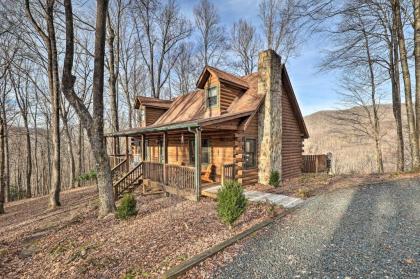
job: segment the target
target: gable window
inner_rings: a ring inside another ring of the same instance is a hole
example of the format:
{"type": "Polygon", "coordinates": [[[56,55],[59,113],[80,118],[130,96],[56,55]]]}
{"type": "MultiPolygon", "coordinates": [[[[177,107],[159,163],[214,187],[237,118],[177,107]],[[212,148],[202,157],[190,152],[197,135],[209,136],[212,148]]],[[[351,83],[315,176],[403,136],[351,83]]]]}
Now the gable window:
{"type": "MultiPolygon", "coordinates": [[[[201,154],[201,162],[204,164],[209,164],[210,162],[210,140],[208,139],[202,139],[201,154]]],[[[190,140],[189,143],[189,156],[190,164],[194,164],[195,162],[195,142],[194,140],[190,140]]]]}
{"type": "Polygon", "coordinates": [[[248,168],[252,168],[256,167],[256,140],[254,139],[246,139],[245,141],[244,160],[244,167],[248,169],[248,168]]]}
{"type": "Polygon", "coordinates": [[[144,106],[140,106],[139,111],[139,118],[140,126],[145,126],[145,110],[144,106]]]}
{"type": "Polygon", "coordinates": [[[218,88],[219,87],[215,86],[207,89],[207,104],[208,108],[210,108],[217,107],[218,103],[218,88]]]}

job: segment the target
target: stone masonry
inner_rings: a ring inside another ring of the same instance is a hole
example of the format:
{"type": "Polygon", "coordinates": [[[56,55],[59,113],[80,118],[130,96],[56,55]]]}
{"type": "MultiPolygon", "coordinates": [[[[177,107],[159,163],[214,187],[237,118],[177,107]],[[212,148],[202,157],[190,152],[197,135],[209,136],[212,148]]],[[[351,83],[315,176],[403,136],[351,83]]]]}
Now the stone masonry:
{"type": "Polygon", "coordinates": [[[259,53],[258,70],[259,75],[258,84],[258,94],[265,94],[265,100],[258,114],[258,154],[259,158],[258,162],[258,182],[264,184],[268,184],[270,173],[273,170],[278,171],[281,178],[282,162],[282,156],[281,152],[282,140],[282,105],[281,101],[282,91],[282,84],[281,80],[282,66],[280,56],[273,50],[270,49],[259,53]]]}

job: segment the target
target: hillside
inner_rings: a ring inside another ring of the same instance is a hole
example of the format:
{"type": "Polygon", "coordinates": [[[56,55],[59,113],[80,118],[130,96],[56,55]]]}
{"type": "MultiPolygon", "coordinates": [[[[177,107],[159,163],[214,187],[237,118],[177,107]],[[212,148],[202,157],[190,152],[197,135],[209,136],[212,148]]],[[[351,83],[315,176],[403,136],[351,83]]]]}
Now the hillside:
{"type": "MultiPolygon", "coordinates": [[[[324,111],[320,111],[305,117],[305,122],[309,132],[310,138],[305,141],[305,154],[318,154],[332,152],[334,161],[333,166],[333,171],[337,173],[366,173],[375,172],[375,152],[373,140],[366,137],[361,137],[355,136],[351,129],[346,125],[339,124],[336,119],[341,115],[349,111],[349,110],[328,110],[324,111]]],[[[395,123],[391,105],[387,104],[380,107],[380,120],[381,130],[383,134],[382,141],[382,149],[384,160],[385,171],[389,172],[395,170],[396,166],[396,136],[395,123]]],[[[408,146],[405,146],[407,163],[409,165],[410,157],[408,150],[408,146]]],[[[402,107],[403,119],[404,128],[406,126],[405,109],[406,108],[402,107]]],[[[361,109],[356,107],[349,109],[354,111],[361,109]]],[[[407,135],[404,142],[407,143],[407,135]]]]}

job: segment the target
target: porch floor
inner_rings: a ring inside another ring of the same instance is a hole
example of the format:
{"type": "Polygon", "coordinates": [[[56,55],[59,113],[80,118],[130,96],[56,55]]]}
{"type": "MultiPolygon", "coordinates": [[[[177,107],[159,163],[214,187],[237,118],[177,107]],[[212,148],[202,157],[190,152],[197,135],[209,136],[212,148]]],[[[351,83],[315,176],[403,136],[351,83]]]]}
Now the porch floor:
{"type": "MultiPolygon", "coordinates": [[[[282,206],[285,208],[293,208],[302,203],[303,201],[302,199],[283,195],[277,194],[268,193],[257,191],[249,191],[245,190],[244,193],[247,199],[252,202],[269,202],[278,205],[282,206]]],[[[208,187],[201,189],[201,195],[215,199],[217,198],[217,193],[221,186],[220,184],[216,186],[208,187]]]]}

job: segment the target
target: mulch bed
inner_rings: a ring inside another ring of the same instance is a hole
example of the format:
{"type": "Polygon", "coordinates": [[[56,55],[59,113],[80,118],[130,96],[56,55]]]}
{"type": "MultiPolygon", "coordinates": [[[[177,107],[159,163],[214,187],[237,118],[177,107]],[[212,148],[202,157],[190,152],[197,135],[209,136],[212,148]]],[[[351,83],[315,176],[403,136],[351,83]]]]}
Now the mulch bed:
{"type": "Polygon", "coordinates": [[[246,212],[237,222],[231,231],[219,221],[216,212],[216,203],[209,199],[203,199],[198,203],[175,197],[151,196],[136,195],[138,206],[138,215],[127,220],[123,221],[114,218],[98,219],[97,214],[98,201],[94,187],[73,190],[62,194],[63,207],[53,212],[46,212],[47,197],[40,198],[24,202],[10,203],[6,208],[7,214],[0,217],[0,274],[6,278],[120,278],[130,274],[137,278],[155,278],[170,268],[216,244],[231,237],[272,216],[273,208],[264,204],[250,204],[246,212]]]}

